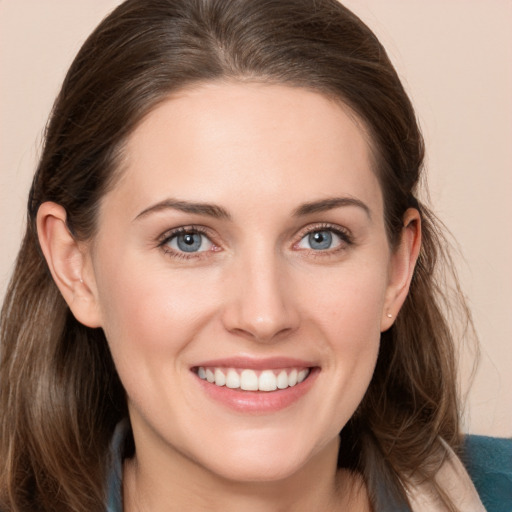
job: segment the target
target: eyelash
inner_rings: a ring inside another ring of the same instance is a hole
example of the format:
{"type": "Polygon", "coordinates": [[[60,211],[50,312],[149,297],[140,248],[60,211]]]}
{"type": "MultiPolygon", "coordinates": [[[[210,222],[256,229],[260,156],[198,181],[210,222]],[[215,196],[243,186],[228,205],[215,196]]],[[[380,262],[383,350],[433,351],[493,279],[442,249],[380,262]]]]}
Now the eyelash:
{"type": "Polygon", "coordinates": [[[319,257],[327,257],[332,256],[347,249],[347,248],[355,243],[352,235],[348,230],[337,225],[326,223],[322,223],[317,225],[309,226],[300,232],[298,236],[298,241],[293,244],[294,249],[306,236],[316,232],[328,231],[338,236],[341,241],[340,246],[332,249],[321,250],[307,249],[298,249],[308,253],[308,256],[319,257]]]}
{"type": "Polygon", "coordinates": [[[209,252],[215,252],[221,249],[212,241],[211,231],[201,226],[191,225],[189,226],[182,226],[168,231],[161,236],[158,245],[163,251],[167,255],[173,258],[186,260],[191,259],[195,259],[207,256],[209,252]],[[204,236],[209,239],[212,244],[212,249],[204,251],[186,253],[182,251],[177,251],[168,246],[172,239],[182,234],[199,234],[204,236]]]}
{"type": "MultiPolygon", "coordinates": [[[[219,246],[212,241],[212,235],[210,231],[202,226],[191,225],[189,226],[182,226],[166,232],[159,238],[158,247],[162,249],[165,254],[173,258],[187,260],[208,257],[209,253],[221,250],[219,246]],[[203,235],[209,239],[213,246],[210,250],[186,253],[182,251],[176,251],[167,245],[176,237],[183,234],[198,234],[203,235]]],[[[350,246],[354,244],[353,237],[349,231],[339,226],[326,223],[311,225],[299,232],[298,237],[298,241],[294,242],[293,248],[306,252],[314,257],[327,257],[347,249],[350,246]],[[338,248],[322,250],[306,249],[301,249],[296,246],[307,236],[313,233],[322,231],[328,231],[339,237],[342,242],[338,248]]]]}

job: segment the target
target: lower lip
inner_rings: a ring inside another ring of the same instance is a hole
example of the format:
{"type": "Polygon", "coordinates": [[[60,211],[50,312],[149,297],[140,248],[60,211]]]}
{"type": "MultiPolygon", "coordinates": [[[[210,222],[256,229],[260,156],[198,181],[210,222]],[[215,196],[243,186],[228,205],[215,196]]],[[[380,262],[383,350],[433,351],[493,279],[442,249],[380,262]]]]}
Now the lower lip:
{"type": "Polygon", "coordinates": [[[214,400],[236,411],[244,413],[269,413],[276,412],[289,407],[302,398],[311,388],[319,373],[320,368],[311,368],[309,375],[304,381],[286,389],[268,392],[260,391],[247,391],[239,389],[232,389],[225,386],[218,386],[200,378],[196,375],[195,377],[205,393],[214,400]]]}

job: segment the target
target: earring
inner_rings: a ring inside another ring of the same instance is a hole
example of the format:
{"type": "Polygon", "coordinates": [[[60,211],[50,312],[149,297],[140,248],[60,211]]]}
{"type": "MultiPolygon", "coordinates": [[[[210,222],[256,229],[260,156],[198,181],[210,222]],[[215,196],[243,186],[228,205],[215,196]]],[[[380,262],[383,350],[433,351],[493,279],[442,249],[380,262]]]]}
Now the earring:
{"type": "Polygon", "coordinates": [[[390,318],[394,317],[393,316],[391,313],[387,313],[387,317],[390,318]]]}

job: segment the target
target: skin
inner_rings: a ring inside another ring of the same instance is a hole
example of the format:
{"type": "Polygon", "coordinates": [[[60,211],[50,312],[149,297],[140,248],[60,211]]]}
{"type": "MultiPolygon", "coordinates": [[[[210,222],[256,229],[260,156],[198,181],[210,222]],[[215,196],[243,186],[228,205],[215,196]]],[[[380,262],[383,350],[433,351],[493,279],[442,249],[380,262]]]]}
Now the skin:
{"type": "Polygon", "coordinates": [[[400,246],[392,251],[385,233],[382,192],[373,169],[368,137],[355,116],[346,108],[314,92],[279,85],[216,83],[182,91],[154,109],[133,133],[127,142],[121,180],[103,199],[96,237],[88,244],[75,243],[65,226],[65,210],[50,202],[41,206],[38,217],[40,241],[54,278],[76,317],[87,326],[103,328],[127,394],[137,455],[125,463],[124,488],[126,510],[245,510],[249,511],[370,509],[364,489],[353,475],[337,470],[338,434],[360,403],[374,371],[381,333],[390,327],[406,296],[420,244],[419,212],[407,210],[400,246]],[[191,368],[203,361],[234,356],[253,358],[290,357],[303,359],[318,369],[307,394],[281,410],[262,413],[239,412],[210,398],[191,368]],[[183,256],[172,237],[172,229],[193,226],[205,231],[202,251],[183,256]],[[221,216],[210,216],[211,211],[187,212],[169,206],[169,200],[212,204],[223,210],[221,216]],[[324,250],[312,249],[308,233],[328,230],[334,234],[332,246],[324,250]],[[304,205],[333,198],[345,200],[321,211],[305,212],[304,205]]]}

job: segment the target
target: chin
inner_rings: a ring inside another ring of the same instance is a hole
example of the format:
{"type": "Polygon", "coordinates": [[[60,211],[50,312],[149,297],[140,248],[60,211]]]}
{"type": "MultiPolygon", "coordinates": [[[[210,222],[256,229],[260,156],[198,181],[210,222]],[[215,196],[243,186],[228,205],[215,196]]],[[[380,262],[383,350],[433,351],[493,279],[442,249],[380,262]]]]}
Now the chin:
{"type": "Polygon", "coordinates": [[[216,452],[208,454],[208,461],[204,458],[206,454],[202,453],[203,465],[213,473],[227,480],[235,482],[275,482],[285,480],[299,473],[311,464],[315,465],[315,458],[333,450],[337,453],[338,442],[330,443],[323,449],[297,438],[292,435],[285,436],[269,436],[265,439],[254,437],[253,442],[246,443],[238,446],[234,443],[218,446],[216,452]]]}
{"type": "Polygon", "coordinates": [[[285,454],[279,454],[270,460],[264,457],[259,457],[249,460],[245,459],[234,461],[230,460],[220,466],[215,465],[209,470],[225,479],[233,482],[246,483],[267,483],[276,482],[288,479],[301,470],[306,465],[306,460],[298,461],[290,461],[285,454]]]}

